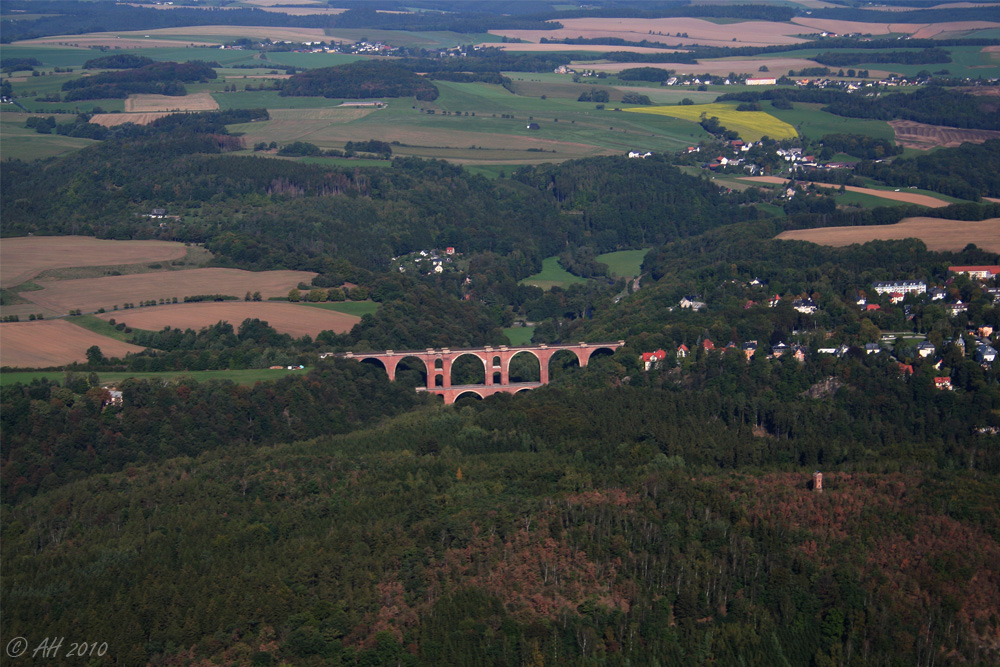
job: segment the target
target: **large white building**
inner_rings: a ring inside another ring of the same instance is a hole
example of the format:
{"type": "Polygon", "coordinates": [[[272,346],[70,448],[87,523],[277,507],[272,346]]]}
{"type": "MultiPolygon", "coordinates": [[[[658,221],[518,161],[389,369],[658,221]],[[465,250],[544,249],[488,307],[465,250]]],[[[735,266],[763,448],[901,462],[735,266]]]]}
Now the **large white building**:
{"type": "Polygon", "coordinates": [[[908,280],[894,281],[877,282],[873,283],[873,287],[878,294],[891,293],[897,292],[902,294],[913,293],[924,294],[927,290],[927,286],[924,281],[908,280]]]}

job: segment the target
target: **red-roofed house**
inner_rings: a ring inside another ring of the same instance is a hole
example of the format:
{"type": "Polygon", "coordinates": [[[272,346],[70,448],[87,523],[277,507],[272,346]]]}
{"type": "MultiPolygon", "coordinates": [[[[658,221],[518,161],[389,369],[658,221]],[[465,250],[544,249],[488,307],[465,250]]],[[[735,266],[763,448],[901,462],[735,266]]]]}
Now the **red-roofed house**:
{"type": "Polygon", "coordinates": [[[908,364],[899,363],[898,366],[900,372],[904,375],[913,375],[914,371],[912,365],[908,364]]]}
{"type": "Polygon", "coordinates": [[[983,265],[981,266],[949,266],[949,272],[969,275],[971,278],[986,279],[994,277],[1000,273],[1000,265],[983,265]]]}
{"type": "Polygon", "coordinates": [[[678,358],[684,358],[688,355],[689,349],[686,345],[682,344],[678,348],[676,353],[678,358]]]}
{"type": "Polygon", "coordinates": [[[876,304],[867,304],[865,308],[866,311],[875,311],[880,310],[880,305],[876,304]]]}
{"type": "Polygon", "coordinates": [[[936,388],[943,390],[952,390],[952,386],[950,381],[950,377],[935,377],[934,381],[936,388]]]}
{"type": "Polygon", "coordinates": [[[701,345],[704,351],[708,352],[715,349],[714,343],[709,339],[705,338],[702,342],[701,345]]]}
{"type": "Polygon", "coordinates": [[[904,294],[898,292],[894,292],[890,294],[890,302],[894,304],[902,302],[904,298],[904,294]]]}
{"type": "Polygon", "coordinates": [[[653,352],[645,352],[641,354],[641,357],[646,371],[647,371],[658,366],[660,361],[664,359],[666,355],[666,351],[659,349],[653,352]]]}

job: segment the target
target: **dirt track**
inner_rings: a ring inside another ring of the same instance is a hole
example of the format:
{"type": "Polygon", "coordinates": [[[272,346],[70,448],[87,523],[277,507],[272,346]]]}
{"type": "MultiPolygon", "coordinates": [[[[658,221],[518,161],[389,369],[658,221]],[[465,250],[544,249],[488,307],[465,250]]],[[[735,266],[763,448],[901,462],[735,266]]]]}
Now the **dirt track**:
{"type": "Polygon", "coordinates": [[[971,242],[990,252],[1000,252],[1000,218],[972,222],[919,217],[905,219],[893,225],[834,227],[786,231],[775,237],[784,240],[802,240],[824,245],[839,247],[876,240],[894,240],[908,238],[920,238],[931,251],[959,251],[971,242]]]}

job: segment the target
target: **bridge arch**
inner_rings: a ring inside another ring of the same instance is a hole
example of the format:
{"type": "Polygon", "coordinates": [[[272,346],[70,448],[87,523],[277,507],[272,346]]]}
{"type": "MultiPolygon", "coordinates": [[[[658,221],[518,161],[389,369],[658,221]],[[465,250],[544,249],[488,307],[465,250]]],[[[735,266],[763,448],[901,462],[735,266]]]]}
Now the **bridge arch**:
{"type": "Polygon", "coordinates": [[[608,346],[597,347],[579,348],[576,350],[582,366],[586,366],[594,357],[611,356],[615,353],[615,348],[608,346]]]}
{"type": "Polygon", "coordinates": [[[468,398],[473,397],[479,400],[484,400],[484,396],[480,392],[479,390],[473,389],[467,389],[454,396],[453,402],[457,402],[464,398],[468,398]]]}
{"type": "Polygon", "coordinates": [[[542,373],[542,359],[540,355],[533,350],[524,349],[516,351],[509,356],[507,374],[508,382],[537,382],[541,381],[542,373]]]}
{"type": "Polygon", "coordinates": [[[579,369],[581,366],[579,354],[575,350],[569,349],[559,349],[554,352],[549,359],[548,366],[549,379],[553,379],[564,375],[572,369],[579,369]]]}
{"type": "Polygon", "coordinates": [[[389,360],[383,357],[357,357],[360,363],[379,368],[387,374],[389,380],[392,381],[395,379],[395,373],[397,362],[397,360],[389,360]]]}
{"type": "Polygon", "coordinates": [[[450,381],[450,385],[466,385],[470,384],[487,385],[488,375],[487,361],[481,353],[469,351],[459,353],[451,358],[449,362],[445,363],[446,374],[450,381]]]}
{"type": "Polygon", "coordinates": [[[411,382],[417,386],[426,386],[433,383],[433,374],[427,362],[420,356],[413,354],[402,356],[394,357],[393,372],[390,377],[394,378],[399,375],[408,376],[411,378],[411,382]]]}

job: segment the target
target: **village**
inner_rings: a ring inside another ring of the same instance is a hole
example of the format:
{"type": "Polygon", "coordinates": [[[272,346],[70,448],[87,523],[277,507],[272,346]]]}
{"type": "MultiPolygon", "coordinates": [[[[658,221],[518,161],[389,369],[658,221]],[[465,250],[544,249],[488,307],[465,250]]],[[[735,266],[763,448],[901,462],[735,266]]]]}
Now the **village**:
{"type": "MultiPolygon", "coordinates": [[[[682,342],[670,353],[663,349],[641,352],[641,360],[646,371],[664,368],[664,362],[682,366],[697,353],[742,354],[748,362],[761,352],[769,361],[788,356],[803,363],[811,353],[841,358],[854,354],[872,355],[887,354],[903,377],[914,374],[914,362],[930,359],[929,367],[939,372],[946,365],[945,354],[949,352],[972,358],[985,369],[991,368],[997,357],[998,333],[989,324],[975,325],[969,322],[969,328],[949,340],[941,340],[936,344],[930,340],[927,334],[914,331],[879,332],[879,340],[852,347],[844,343],[810,349],[809,345],[796,341],[789,343],[781,341],[766,347],[756,340],[718,344],[707,336],[699,338],[692,348],[682,342]]],[[[968,306],[945,286],[928,286],[927,281],[915,279],[872,282],[873,297],[859,290],[853,301],[862,314],[872,314],[892,306],[901,305],[906,322],[912,321],[914,305],[939,303],[952,318],[968,311],[968,306]]],[[[994,304],[1000,303],[1000,287],[995,284],[1000,272],[1000,265],[964,266],[948,266],[949,284],[959,275],[980,282],[982,292],[990,297],[994,304]]],[[[813,296],[775,295],[757,302],[749,299],[744,305],[744,310],[758,307],[775,308],[788,301],[795,312],[813,316],[820,309],[813,296]]],[[[678,303],[679,309],[697,312],[709,310],[709,305],[694,296],[685,296],[678,303]]],[[[953,390],[949,376],[934,376],[934,387],[943,390],[953,390]]],[[[743,286],[766,289],[766,284],[755,278],[743,286]]],[[[794,329],[792,336],[803,337],[805,332],[794,329]]],[[[833,332],[826,332],[825,338],[833,338],[833,332]]]]}

